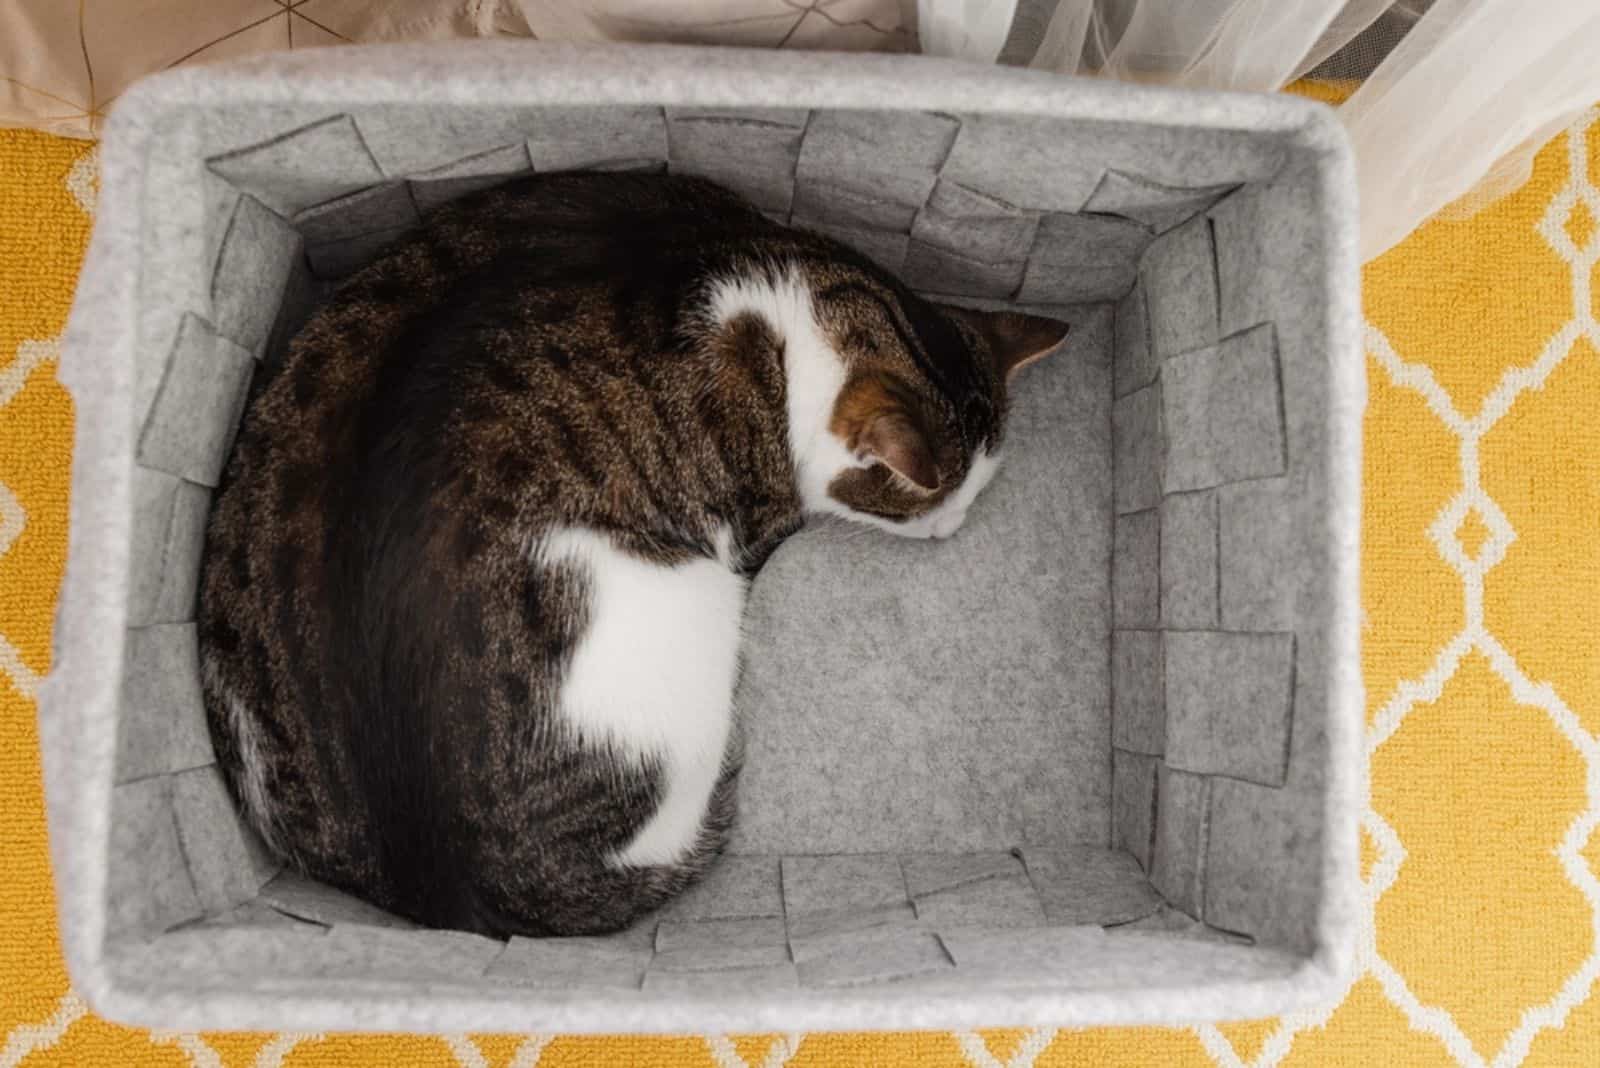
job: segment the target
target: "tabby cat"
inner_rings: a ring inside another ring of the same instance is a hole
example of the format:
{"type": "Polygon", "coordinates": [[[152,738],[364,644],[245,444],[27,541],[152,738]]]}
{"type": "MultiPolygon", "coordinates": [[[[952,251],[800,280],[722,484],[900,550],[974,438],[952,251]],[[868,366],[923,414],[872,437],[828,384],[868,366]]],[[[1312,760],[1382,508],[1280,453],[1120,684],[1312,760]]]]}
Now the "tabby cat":
{"type": "Polygon", "coordinates": [[[998,464],[1011,376],[1059,343],[1067,327],[1050,319],[934,306],[843,245],[773,223],[735,196],[705,181],[640,173],[533,175],[455,203],[340,287],[255,386],[209,522],[198,615],[205,701],[220,762],[244,811],[269,845],[301,871],[422,924],[503,936],[610,932],[661,905],[707,868],[725,841],[734,813],[738,756],[732,706],[746,587],[766,557],[811,514],[830,513],[914,538],[951,535],[998,464]]]}

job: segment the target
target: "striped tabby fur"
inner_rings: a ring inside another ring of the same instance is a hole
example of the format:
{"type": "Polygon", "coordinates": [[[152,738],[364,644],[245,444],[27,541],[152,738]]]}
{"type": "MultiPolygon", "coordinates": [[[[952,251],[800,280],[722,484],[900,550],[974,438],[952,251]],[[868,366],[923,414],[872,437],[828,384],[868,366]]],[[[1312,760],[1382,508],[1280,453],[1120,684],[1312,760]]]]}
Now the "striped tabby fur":
{"type": "Polygon", "coordinates": [[[945,310],[912,296],[894,279],[835,242],[775,225],[733,196],[701,180],[618,174],[531,176],[440,210],[416,234],[344,283],[256,384],[209,523],[199,611],[205,697],[220,760],[246,813],[274,848],[305,872],[421,923],[498,935],[612,931],[667,900],[708,867],[733,821],[738,747],[731,708],[744,589],[765,558],[812,513],[831,512],[922,538],[952,533],[999,458],[1009,373],[1055,345],[1066,328],[1048,320],[945,310]]]}

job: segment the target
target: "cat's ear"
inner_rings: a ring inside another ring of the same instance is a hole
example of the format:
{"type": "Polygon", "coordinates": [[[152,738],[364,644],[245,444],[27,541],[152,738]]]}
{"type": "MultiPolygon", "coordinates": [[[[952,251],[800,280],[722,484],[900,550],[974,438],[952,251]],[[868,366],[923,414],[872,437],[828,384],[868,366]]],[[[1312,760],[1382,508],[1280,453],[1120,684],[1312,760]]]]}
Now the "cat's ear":
{"type": "Polygon", "coordinates": [[[939,485],[939,475],[931,446],[907,394],[897,389],[884,375],[868,374],[851,378],[841,390],[832,421],[832,429],[844,442],[858,460],[881,463],[916,489],[926,492],[936,491],[939,485]]]}
{"type": "Polygon", "coordinates": [[[1000,378],[1008,384],[1019,371],[1054,351],[1065,339],[1070,329],[1068,324],[1051,318],[1015,312],[985,312],[966,309],[946,308],[975,327],[987,340],[991,360],[1000,378]]]}

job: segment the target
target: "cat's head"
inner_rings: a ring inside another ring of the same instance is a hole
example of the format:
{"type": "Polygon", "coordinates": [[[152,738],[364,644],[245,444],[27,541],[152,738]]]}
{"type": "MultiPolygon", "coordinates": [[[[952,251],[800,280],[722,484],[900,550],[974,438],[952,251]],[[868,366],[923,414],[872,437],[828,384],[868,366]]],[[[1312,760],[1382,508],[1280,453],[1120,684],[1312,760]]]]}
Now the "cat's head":
{"type": "MultiPolygon", "coordinates": [[[[801,491],[807,509],[839,515],[908,538],[944,538],[954,533],[999,466],[1011,388],[1020,370],[1059,347],[1069,328],[1063,322],[1019,313],[974,311],[926,302],[900,288],[861,275],[853,280],[813,287],[814,318],[838,366],[828,385],[836,386],[821,439],[802,464],[801,491]]],[[[806,359],[806,353],[790,351],[787,360],[806,359]]]]}

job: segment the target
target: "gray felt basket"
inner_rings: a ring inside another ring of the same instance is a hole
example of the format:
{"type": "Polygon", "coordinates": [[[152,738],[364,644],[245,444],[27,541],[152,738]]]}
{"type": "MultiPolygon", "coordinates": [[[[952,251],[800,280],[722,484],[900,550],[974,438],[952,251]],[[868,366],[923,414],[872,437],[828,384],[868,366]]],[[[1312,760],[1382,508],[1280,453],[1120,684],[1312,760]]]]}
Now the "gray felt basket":
{"type": "Polygon", "coordinates": [[[1351,160],[1327,111],[1298,99],[1157,91],[916,59],[636,47],[474,45],[301,53],[160,75],[124,97],[102,142],[104,190],[60,372],[78,406],[69,563],[41,719],[63,943],[75,985],[115,1020],[184,1028],[638,1031],[897,1028],[1199,1020],[1274,1014],[1340,991],[1354,942],[1359,418],[1362,402],[1351,160]],[[283,870],[239,822],[214,762],[198,694],[194,604],[203,522],[255,369],[276,359],[318,295],[441,202],[523,171],[589,167],[665,169],[723,180],[774,216],[838,235],[934,296],[1042,308],[1074,324],[1067,346],[1020,378],[1006,466],[955,539],[919,543],[822,523],[788,542],[754,584],[739,700],[749,749],[732,851],[703,885],[635,929],[610,938],[496,941],[421,930],[283,870]]]}

